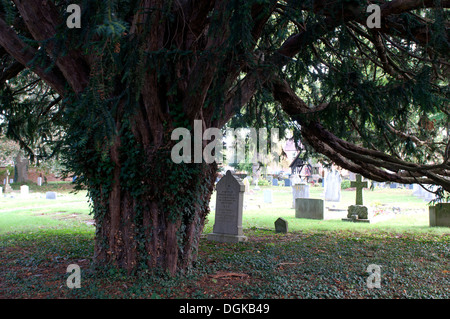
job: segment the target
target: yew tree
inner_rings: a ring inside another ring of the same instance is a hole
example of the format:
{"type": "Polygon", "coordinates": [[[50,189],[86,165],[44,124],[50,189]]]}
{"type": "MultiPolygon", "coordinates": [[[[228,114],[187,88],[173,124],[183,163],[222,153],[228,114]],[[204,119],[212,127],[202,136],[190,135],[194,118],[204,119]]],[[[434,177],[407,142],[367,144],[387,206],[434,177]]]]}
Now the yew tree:
{"type": "MultiPolygon", "coordinates": [[[[250,118],[263,125],[289,122],[309,149],[322,154],[338,165],[376,181],[440,185],[440,192],[450,191],[449,96],[449,0],[292,0],[226,0],[218,1],[196,0],[70,0],[1,0],[0,5],[0,107],[13,128],[15,118],[23,118],[33,130],[16,129],[14,138],[26,141],[36,134],[66,159],[67,169],[77,176],[77,183],[88,190],[96,223],[95,262],[100,265],[113,265],[133,272],[143,269],[162,269],[174,274],[191,267],[194,262],[218,168],[217,163],[173,163],[170,150],[178,142],[171,139],[172,130],[180,127],[193,129],[195,120],[202,120],[202,129],[224,127],[233,117],[250,118]],[[16,91],[30,86],[35,80],[47,88],[36,105],[25,102],[16,91]],[[66,10],[72,3],[81,7],[80,28],[69,28],[73,12],[66,10]],[[366,10],[369,4],[376,4],[379,11],[366,10]]],[[[28,148],[29,155],[37,150],[28,148]]]]}

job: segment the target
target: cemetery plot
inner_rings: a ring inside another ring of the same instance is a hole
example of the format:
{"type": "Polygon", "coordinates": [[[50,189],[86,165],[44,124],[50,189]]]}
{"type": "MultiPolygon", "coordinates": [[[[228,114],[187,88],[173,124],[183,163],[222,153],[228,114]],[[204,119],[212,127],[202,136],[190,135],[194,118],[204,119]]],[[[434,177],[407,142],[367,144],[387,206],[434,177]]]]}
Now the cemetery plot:
{"type": "MultiPolygon", "coordinates": [[[[356,190],[342,190],[340,202],[324,202],[324,220],[295,218],[295,210],[291,207],[293,196],[291,187],[262,186],[260,191],[253,190],[242,198],[242,234],[248,240],[242,244],[201,239],[197,267],[189,276],[170,279],[163,283],[151,279],[135,280],[118,275],[91,276],[82,282],[84,290],[75,292],[68,289],[59,289],[67,264],[77,263],[84,269],[89,269],[93,251],[93,239],[95,228],[87,223],[90,216],[85,194],[58,193],[56,200],[45,199],[45,192],[38,195],[32,192],[25,198],[0,197],[0,260],[0,275],[8,289],[0,293],[13,298],[96,298],[101,296],[129,298],[395,298],[450,298],[444,285],[450,272],[448,251],[450,228],[429,226],[428,207],[423,199],[412,195],[412,189],[364,189],[364,204],[375,209],[390,211],[395,217],[375,224],[343,223],[337,215],[330,219],[329,215],[341,213],[327,209],[333,205],[344,207],[355,203],[356,190]],[[371,264],[382,265],[381,289],[369,289],[365,285],[368,274],[363,271],[371,264]],[[272,204],[264,203],[265,190],[272,190],[272,204]]],[[[231,205],[245,189],[232,174],[236,192],[229,191],[219,198],[214,192],[210,206],[217,206],[224,216],[240,207],[231,205]]],[[[309,199],[320,198],[324,193],[324,187],[309,187],[309,199]]],[[[212,233],[217,213],[212,209],[204,234],[212,233]]],[[[217,218],[219,224],[233,221],[229,229],[235,229],[234,218],[217,218]]],[[[223,185],[218,184],[219,193],[223,185]]]]}
{"type": "MultiPolygon", "coordinates": [[[[429,223],[428,203],[425,199],[413,195],[413,191],[410,187],[400,186],[392,190],[388,185],[381,187],[379,182],[372,191],[369,187],[364,189],[364,204],[368,209],[369,225],[361,214],[359,225],[352,225],[341,221],[348,216],[348,206],[355,205],[357,192],[355,187],[341,190],[340,201],[336,202],[324,200],[324,211],[322,220],[312,220],[301,218],[295,218],[295,210],[292,206],[295,188],[298,184],[291,187],[267,186],[262,186],[260,191],[251,190],[249,194],[244,194],[243,215],[243,229],[253,228],[274,229],[274,223],[277,218],[281,217],[288,221],[290,231],[295,231],[309,229],[351,229],[379,227],[388,229],[416,227],[425,232],[434,232],[429,223]],[[272,191],[272,203],[264,203],[264,191],[269,189],[272,191]]],[[[308,194],[302,196],[313,199],[324,199],[324,186],[313,186],[304,184],[308,189],[308,194]]],[[[212,226],[214,222],[215,193],[213,193],[210,205],[211,213],[208,217],[209,222],[205,226],[205,233],[212,232],[212,226]]]]}

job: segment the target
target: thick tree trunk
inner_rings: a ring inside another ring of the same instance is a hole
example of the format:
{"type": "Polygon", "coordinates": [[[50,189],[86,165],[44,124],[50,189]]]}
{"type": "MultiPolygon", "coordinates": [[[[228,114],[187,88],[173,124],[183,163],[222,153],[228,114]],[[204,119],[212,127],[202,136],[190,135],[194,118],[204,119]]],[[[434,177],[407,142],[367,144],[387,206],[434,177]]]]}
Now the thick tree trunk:
{"type": "Polygon", "coordinates": [[[19,153],[14,159],[15,165],[14,181],[18,183],[24,183],[28,181],[28,168],[29,162],[28,158],[24,157],[19,153]]]}
{"type": "Polygon", "coordinates": [[[123,154],[114,158],[114,153],[118,150],[113,147],[111,151],[115,164],[110,191],[97,198],[93,198],[96,214],[95,264],[100,265],[116,266],[132,273],[143,269],[162,270],[174,274],[190,268],[196,259],[198,244],[209,209],[209,200],[214,187],[217,165],[197,164],[173,164],[169,158],[154,157],[148,158],[147,162],[133,168],[125,165],[118,160],[123,159],[123,154]],[[136,180],[132,183],[124,179],[125,175],[136,180]],[[144,171],[152,172],[145,177],[144,171]]]}

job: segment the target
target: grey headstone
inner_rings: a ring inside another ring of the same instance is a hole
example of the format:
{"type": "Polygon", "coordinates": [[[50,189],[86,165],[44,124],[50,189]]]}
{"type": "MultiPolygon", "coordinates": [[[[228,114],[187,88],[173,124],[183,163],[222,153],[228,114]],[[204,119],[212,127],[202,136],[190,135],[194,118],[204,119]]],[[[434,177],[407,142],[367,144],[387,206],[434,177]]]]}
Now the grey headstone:
{"type": "Polygon", "coordinates": [[[288,222],[284,219],[280,217],[274,222],[275,228],[276,233],[287,233],[288,231],[288,222]]]}
{"type": "Polygon", "coordinates": [[[356,179],[355,181],[351,181],[351,187],[355,187],[356,189],[356,200],[355,204],[358,205],[363,205],[363,188],[367,188],[369,186],[368,185],[367,181],[363,182],[362,180],[362,176],[358,174],[356,175],[356,179]]]}
{"type": "Polygon", "coordinates": [[[295,208],[295,200],[298,198],[309,198],[309,193],[310,187],[308,184],[304,183],[299,183],[301,184],[296,184],[292,186],[293,201],[292,208],[295,208]]]}
{"type": "Polygon", "coordinates": [[[325,177],[324,194],[325,201],[331,201],[338,202],[340,201],[341,193],[341,184],[342,180],[340,174],[337,170],[333,170],[333,171],[327,173],[325,177]]]}
{"type": "Polygon", "coordinates": [[[272,203],[273,201],[273,194],[272,190],[268,189],[265,189],[263,192],[264,199],[264,203],[272,203]]]}
{"type": "Polygon", "coordinates": [[[344,221],[361,222],[370,223],[368,207],[367,207],[363,205],[351,205],[348,207],[348,211],[347,218],[346,218],[341,219],[344,221]]]}
{"type": "Polygon", "coordinates": [[[247,237],[243,235],[242,225],[243,203],[243,199],[245,190],[245,186],[241,180],[229,171],[227,171],[226,175],[216,184],[216,200],[215,221],[212,233],[208,234],[207,238],[214,241],[235,243],[247,240],[247,237]]]}
{"type": "Polygon", "coordinates": [[[316,219],[323,220],[324,218],[324,202],[322,199],[300,198],[295,199],[295,218],[301,218],[316,219]]]}
{"type": "Polygon", "coordinates": [[[37,184],[38,186],[42,186],[42,177],[38,177],[37,180],[37,184]]]}
{"type": "Polygon", "coordinates": [[[431,227],[436,227],[434,226],[443,227],[450,227],[450,203],[439,203],[434,206],[430,206],[429,209],[429,222],[431,227]]]}
{"type": "Polygon", "coordinates": [[[50,199],[54,200],[52,199],[57,199],[57,193],[55,192],[46,192],[46,199],[50,199]]]}
{"type": "Polygon", "coordinates": [[[347,217],[350,218],[351,218],[352,215],[358,215],[356,216],[360,219],[368,219],[368,209],[366,206],[362,205],[350,205],[348,209],[348,213],[347,217]]]}
{"type": "Polygon", "coordinates": [[[278,186],[278,179],[274,178],[272,181],[272,185],[274,186],[278,186]]]}
{"type": "Polygon", "coordinates": [[[291,186],[291,181],[288,177],[287,179],[284,179],[284,186],[291,186]]]}
{"type": "Polygon", "coordinates": [[[20,192],[22,196],[27,196],[29,193],[29,186],[25,185],[22,185],[20,188],[20,192]]]}

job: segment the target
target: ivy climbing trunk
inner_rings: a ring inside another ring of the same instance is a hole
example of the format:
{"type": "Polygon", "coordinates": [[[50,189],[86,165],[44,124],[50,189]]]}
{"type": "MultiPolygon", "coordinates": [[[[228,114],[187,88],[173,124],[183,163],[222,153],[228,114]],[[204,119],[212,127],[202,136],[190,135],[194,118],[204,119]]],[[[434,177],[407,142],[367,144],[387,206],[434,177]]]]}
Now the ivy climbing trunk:
{"type": "Polygon", "coordinates": [[[174,164],[166,148],[150,155],[142,149],[142,145],[130,146],[130,140],[118,136],[110,149],[111,160],[108,172],[111,172],[110,185],[106,188],[102,185],[98,185],[97,196],[93,196],[95,218],[97,227],[95,242],[95,263],[101,266],[105,265],[114,266],[124,269],[129,273],[144,269],[161,270],[174,274],[189,268],[196,259],[199,240],[209,211],[209,202],[217,172],[217,165],[197,164],[174,164]]]}

